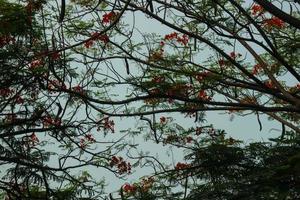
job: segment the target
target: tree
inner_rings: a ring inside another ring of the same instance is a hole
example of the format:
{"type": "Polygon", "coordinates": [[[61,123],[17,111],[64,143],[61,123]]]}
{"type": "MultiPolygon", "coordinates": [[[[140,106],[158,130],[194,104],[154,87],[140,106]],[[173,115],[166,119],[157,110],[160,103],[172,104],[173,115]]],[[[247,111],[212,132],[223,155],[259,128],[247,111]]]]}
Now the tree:
{"type": "Polygon", "coordinates": [[[299,3],[291,1],[258,1],[252,2],[236,0],[201,1],[193,0],[179,1],[175,0],[167,1],[154,0],[144,1],[119,0],[115,1],[90,0],[52,1],[35,0],[13,1],[0,0],[0,51],[1,73],[0,104],[1,116],[0,131],[0,163],[3,170],[0,188],[6,199],[147,199],[266,199],[299,199],[299,158],[300,84],[299,49],[300,45],[299,24],[299,3]],[[270,141],[247,144],[227,136],[225,131],[205,123],[206,111],[221,111],[239,116],[256,115],[260,129],[264,122],[260,117],[265,115],[283,125],[281,136],[270,141]],[[120,179],[132,173],[140,165],[149,166],[154,171],[138,182],[121,185],[118,192],[107,194],[104,189],[105,181],[92,177],[93,169],[109,171],[120,179]],[[149,142],[186,150],[185,161],[179,162],[174,166],[163,162],[153,155],[140,151],[144,145],[133,140],[142,136],[149,142]],[[118,126],[124,119],[128,125],[137,120],[137,126],[123,128],[118,126]],[[142,30],[149,25],[162,28],[150,30],[157,33],[147,34],[142,30]],[[180,122],[183,117],[190,118],[190,125],[180,122]],[[140,27],[135,20],[146,20],[140,27]]]}

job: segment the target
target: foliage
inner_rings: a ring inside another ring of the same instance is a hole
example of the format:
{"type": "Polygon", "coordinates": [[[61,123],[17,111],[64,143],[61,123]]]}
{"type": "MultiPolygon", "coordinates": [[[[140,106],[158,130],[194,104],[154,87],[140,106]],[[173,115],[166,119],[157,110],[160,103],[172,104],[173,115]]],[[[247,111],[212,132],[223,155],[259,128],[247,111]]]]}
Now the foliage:
{"type": "Polygon", "coordinates": [[[299,189],[300,77],[299,52],[300,36],[299,3],[291,1],[245,1],[237,0],[199,1],[195,0],[179,1],[140,0],[92,1],[81,0],[63,1],[28,0],[16,1],[0,0],[0,162],[1,168],[0,193],[4,199],[148,199],[299,199],[299,189]],[[249,115],[256,116],[261,131],[267,117],[283,126],[281,136],[262,142],[246,143],[233,138],[217,126],[206,121],[207,111],[221,111],[228,115],[242,117],[249,115]],[[172,163],[162,159],[162,151],[170,147],[185,155],[183,159],[172,163]],[[139,179],[133,176],[140,169],[146,169],[150,172],[139,179]],[[110,185],[106,189],[107,183],[98,174],[109,177],[110,185]],[[151,151],[147,151],[147,145],[152,145],[151,151]]]}

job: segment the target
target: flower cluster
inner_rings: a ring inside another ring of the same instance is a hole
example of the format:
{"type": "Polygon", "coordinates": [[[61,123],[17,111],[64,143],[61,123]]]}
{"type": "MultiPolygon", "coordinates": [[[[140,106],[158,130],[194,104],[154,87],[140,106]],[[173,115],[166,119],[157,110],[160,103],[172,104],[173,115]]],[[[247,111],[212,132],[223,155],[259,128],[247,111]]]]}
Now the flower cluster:
{"type": "Polygon", "coordinates": [[[54,119],[49,116],[45,116],[43,119],[43,124],[45,127],[52,126],[60,126],[61,124],[61,120],[59,119],[54,119]]]}
{"type": "Polygon", "coordinates": [[[160,116],[160,124],[166,124],[167,122],[167,121],[166,117],[162,116],[161,118],[160,116]]]}
{"type": "Polygon", "coordinates": [[[73,87],[72,86],[72,90],[75,92],[83,95],[84,93],[84,91],[82,87],[78,85],[73,87]]]}
{"type": "Polygon", "coordinates": [[[259,15],[263,13],[264,11],[263,7],[257,4],[254,4],[251,8],[251,14],[254,15],[259,15]]]}
{"type": "Polygon", "coordinates": [[[200,92],[199,90],[198,97],[199,98],[202,100],[209,101],[213,100],[212,99],[212,97],[207,95],[206,91],[205,90],[201,90],[200,92]]]}
{"type": "Polygon", "coordinates": [[[97,40],[103,42],[105,44],[109,42],[109,38],[106,34],[102,34],[95,32],[97,33],[94,33],[92,34],[90,39],[87,40],[84,44],[85,47],[88,48],[92,47],[97,40]]]}
{"type": "Polygon", "coordinates": [[[39,140],[35,133],[32,133],[30,136],[31,141],[34,143],[38,143],[39,141],[39,140]]]}
{"type": "Polygon", "coordinates": [[[122,157],[112,156],[111,160],[109,165],[110,165],[111,168],[116,167],[118,172],[120,175],[126,173],[130,174],[131,172],[131,164],[128,162],[124,161],[124,159],[122,157]]]}
{"type": "Polygon", "coordinates": [[[118,13],[113,12],[115,11],[110,11],[112,12],[106,13],[104,14],[102,18],[102,23],[104,24],[108,24],[112,22],[116,17],[118,14],[118,13]]]}
{"type": "Polygon", "coordinates": [[[38,59],[36,60],[32,60],[34,61],[30,62],[29,67],[30,70],[33,70],[38,68],[42,66],[43,62],[42,60],[38,59]]]}
{"type": "Polygon", "coordinates": [[[231,58],[235,60],[235,59],[240,57],[243,56],[239,53],[231,52],[229,55],[231,58]]]}
{"type": "Polygon", "coordinates": [[[274,86],[272,80],[268,80],[264,83],[266,87],[271,89],[275,87],[274,86]]]}
{"type": "Polygon", "coordinates": [[[64,89],[64,90],[68,88],[66,86],[65,83],[61,82],[58,80],[49,80],[48,83],[48,90],[60,89],[64,89]]]}
{"type": "Polygon", "coordinates": [[[137,190],[137,186],[134,184],[125,183],[122,187],[123,191],[127,194],[125,195],[129,195],[127,196],[131,195],[135,194],[135,193],[137,190]]]}
{"type": "Polygon", "coordinates": [[[208,71],[203,71],[205,72],[198,73],[196,76],[196,80],[198,80],[200,82],[206,78],[212,73],[208,71]]]}
{"type": "Polygon", "coordinates": [[[95,138],[90,134],[86,134],[88,135],[85,135],[85,137],[80,139],[80,148],[83,149],[87,146],[88,143],[92,143],[96,142],[95,138]]]}
{"type": "Polygon", "coordinates": [[[257,65],[254,65],[252,72],[253,75],[256,75],[263,70],[263,69],[260,64],[255,64],[257,65]]]}
{"type": "Polygon", "coordinates": [[[109,117],[105,117],[107,118],[104,118],[104,123],[103,124],[105,132],[106,131],[110,130],[113,134],[115,132],[114,125],[115,125],[114,120],[109,120],[109,117]]]}
{"type": "Polygon", "coordinates": [[[183,170],[191,167],[191,165],[189,164],[178,162],[175,167],[175,170],[183,170]]]}
{"type": "Polygon", "coordinates": [[[268,19],[264,20],[263,24],[266,28],[270,29],[274,27],[279,29],[284,28],[285,24],[284,21],[283,21],[277,17],[274,16],[270,19],[268,19]]]}
{"type": "MultiPolygon", "coordinates": [[[[179,34],[175,32],[165,35],[164,40],[171,41],[171,40],[175,40],[179,43],[180,43],[185,46],[187,45],[189,41],[189,37],[185,34],[184,34],[181,36],[179,36],[179,34]]],[[[161,43],[161,45],[163,44],[165,43],[161,43]]]]}

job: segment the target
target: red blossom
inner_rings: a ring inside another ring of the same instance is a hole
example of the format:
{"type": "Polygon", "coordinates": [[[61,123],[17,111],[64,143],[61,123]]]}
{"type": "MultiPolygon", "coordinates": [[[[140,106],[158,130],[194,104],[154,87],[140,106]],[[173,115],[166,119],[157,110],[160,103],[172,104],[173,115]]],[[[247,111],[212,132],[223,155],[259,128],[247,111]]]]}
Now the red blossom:
{"type": "Polygon", "coordinates": [[[92,41],[99,40],[105,43],[108,43],[109,41],[109,37],[105,34],[101,34],[96,32],[92,34],[91,39],[92,41]]]}
{"type": "Polygon", "coordinates": [[[178,162],[175,167],[176,170],[180,170],[189,168],[192,166],[189,164],[178,162]]]}
{"type": "Polygon", "coordinates": [[[231,52],[230,55],[231,58],[234,59],[235,59],[242,56],[240,53],[235,54],[237,53],[233,52],[231,52]]]}
{"type": "Polygon", "coordinates": [[[103,34],[99,36],[98,39],[99,40],[105,43],[108,43],[109,41],[109,37],[105,34],[103,34]]]}
{"type": "Polygon", "coordinates": [[[205,90],[201,90],[198,94],[198,98],[201,98],[199,99],[210,101],[211,99],[211,97],[207,95],[207,94],[205,90]]]}
{"type": "Polygon", "coordinates": [[[80,86],[79,85],[72,87],[72,89],[73,91],[78,93],[83,94],[84,92],[83,88],[80,86]]]}
{"type": "Polygon", "coordinates": [[[79,145],[81,149],[84,149],[86,146],[87,145],[85,139],[81,138],[80,140],[80,144],[79,145]]]}
{"type": "Polygon", "coordinates": [[[259,14],[263,13],[264,10],[263,7],[258,4],[254,4],[251,9],[251,14],[254,15],[261,15],[259,14]]]}
{"type": "Polygon", "coordinates": [[[104,14],[102,18],[102,23],[105,24],[111,23],[113,21],[117,15],[118,14],[113,11],[111,11],[111,12],[104,14]]]}
{"type": "Polygon", "coordinates": [[[266,87],[272,89],[270,88],[274,88],[274,86],[271,80],[269,80],[265,82],[265,85],[266,87]]]}
{"type": "Polygon", "coordinates": [[[191,143],[193,140],[194,139],[190,136],[188,136],[187,138],[186,136],[186,141],[187,143],[191,143]]]}
{"type": "Polygon", "coordinates": [[[42,60],[38,60],[40,59],[36,60],[33,60],[29,65],[29,69],[32,70],[33,70],[39,67],[43,64],[42,60]]]}
{"type": "Polygon", "coordinates": [[[129,183],[125,183],[122,187],[123,191],[128,194],[132,194],[136,192],[137,188],[134,184],[130,185],[129,183]]]}
{"type": "Polygon", "coordinates": [[[40,142],[39,141],[39,140],[35,133],[33,133],[30,135],[30,139],[33,144],[40,142]]]}
{"type": "Polygon", "coordinates": [[[88,134],[84,137],[90,142],[96,142],[95,138],[90,134],[88,134]]]}
{"type": "MultiPolygon", "coordinates": [[[[102,126],[103,126],[104,130],[104,131],[108,131],[110,130],[113,134],[115,131],[114,124],[115,126],[115,124],[113,120],[109,120],[109,117],[105,117],[103,120],[103,122],[101,122],[102,120],[100,121],[102,126]]],[[[96,130],[99,131],[100,131],[100,127],[96,130]]]]}
{"type": "Polygon", "coordinates": [[[203,72],[202,72],[196,75],[196,79],[200,82],[211,74],[210,73],[209,71],[205,71],[203,72]]]}
{"type": "Polygon", "coordinates": [[[272,28],[274,27],[279,29],[284,28],[285,24],[284,21],[283,21],[277,17],[274,16],[270,19],[266,19],[264,22],[264,26],[268,28],[272,28]]]}
{"type": "Polygon", "coordinates": [[[56,88],[60,89],[64,89],[64,90],[68,87],[66,87],[65,83],[61,82],[58,80],[47,80],[49,81],[48,85],[48,89],[51,90],[52,90],[56,88]]]}
{"type": "Polygon", "coordinates": [[[84,43],[84,45],[87,49],[88,48],[92,47],[94,43],[95,42],[91,39],[90,39],[88,40],[84,43]]]}
{"type": "Polygon", "coordinates": [[[126,173],[130,174],[131,172],[131,164],[129,162],[123,161],[125,160],[121,157],[112,156],[110,163],[109,164],[111,168],[116,167],[118,171],[119,174],[123,174],[126,173]]]}
{"type": "Polygon", "coordinates": [[[167,40],[172,40],[177,38],[178,34],[179,33],[174,32],[173,33],[165,35],[164,39],[167,40]]]}
{"type": "Polygon", "coordinates": [[[61,120],[59,119],[53,119],[49,116],[45,116],[43,119],[43,124],[45,127],[53,125],[54,126],[60,126],[61,124],[61,120]]]}
{"type": "Polygon", "coordinates": [[[166,117],[162,116],[161,118],[160,116],[160,122],[161,124],[165,124],[167,121],[166,117]]]}
{"type": "Polygon", "coordinates": [[[225,64],[225,60],[224,59],[220,59],[219,61],[218,59],[218,63],[222,68],[225,64]]]}
{"type": "Polygon", "coordinates": [[[263,70],[263,69],[260,64],[255,64],[257,65],[254,65],[252,72],[253,75],[255,75],[259,73],[259,72],[263,70]]]}
{"type": "Polygon", "coordinates": [[[181,36],[178,35],[178,33],[175,32],[165,35],[164,40],[175,40],[175,38],[177,42],[183,44],[183,45],[187,45],[189,40],[188,36],[185,34],[184,34],[181,36]]]}

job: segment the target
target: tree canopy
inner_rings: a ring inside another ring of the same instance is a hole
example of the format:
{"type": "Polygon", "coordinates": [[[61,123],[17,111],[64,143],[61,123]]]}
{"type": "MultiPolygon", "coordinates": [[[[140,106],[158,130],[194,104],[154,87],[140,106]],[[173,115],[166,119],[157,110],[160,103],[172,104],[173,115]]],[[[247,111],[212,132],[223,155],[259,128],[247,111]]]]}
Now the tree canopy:
{"type": "Polygon", "coordinates": [[[6,200],[21,199],[136,199],[144,200],[165,199],[296,199],[300,198],[300,40],[300,1],[191,0],[69,0],[0,0],[0,197],[6,200]],[[264,141],[247,142],[233,137],[222,128],[207,122],[206,118],[211,111],[239,117],[256,116],[259,131],[269,119],[281,125],[281,130],[277,137],[264,141]],[[171,153],[167,148],[172,148],[181,161],[171,163],[161,158],[164,153],[171,153]],[[142,169],[148,169],[135,181],[127,179],[136,174],[142,169]],[[121,181],[113,183],[99,177],[106,175],[121,181]]]}

